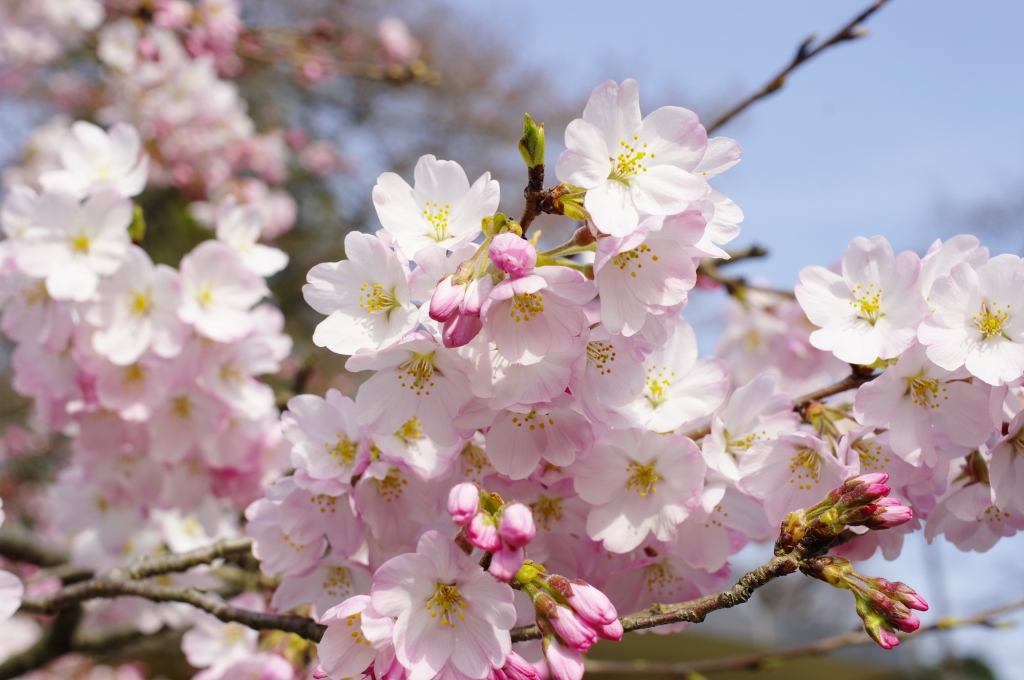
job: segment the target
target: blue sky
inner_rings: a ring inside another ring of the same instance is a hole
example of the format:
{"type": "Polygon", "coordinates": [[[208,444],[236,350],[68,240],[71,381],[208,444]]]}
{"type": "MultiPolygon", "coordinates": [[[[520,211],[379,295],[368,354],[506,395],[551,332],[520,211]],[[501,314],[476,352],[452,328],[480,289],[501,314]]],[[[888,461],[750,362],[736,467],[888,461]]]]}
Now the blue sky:
{"type": "MultiPolygon", "coordinates": [[[[718,131],[741,142],[745,160],[716,181],[716,186],[743,207],[746,217],[738,244],[760,242],[774,253],[767,261],[742,266],[747,274],[768,277],[775,285],[792,285],[801,266],[834,262],[853,236],[883,234],[898,248],[924,249],[935,237],[956,234],[955,209],[1024,193],[1024,3],[1011,1],[894,0],[869,20],[870,36],[831,49],[793,74],[784,89],[718,131]]],[[[812,32],[828,36],[867,5],[867,0],[721,0],[712,3],[681,0],[498,1],[447,0],[519,45],[525,62],[545,67],[567,92],[583,99],[601,80],[634,77],[640,82],[643,112],[665,104],[684,105],[706,115],[721,110],[762,85],[812,32]]],[[[964,555],[950,545],[926,547],[917,539],[895,564],[872,559],[869,573],[912,582],[949,605],[941,614],[966,613],[1024,596],[1020,567],[1011,575],[1006,568],[1024,557],[1024,535],[1003,542],[986,555],[964,555]],[[939,575],[934,568],[938,556],[946,569],[939,575]]],[[[920,646],[918,656],[936,661],[941,644],[988,656],[1004,678],[1024,678],[1024,670],[1009,642],[1018,632],[966,631],[920,646]]],[[[693,323],[714,315],[707,305],[694,305],[686,314],[693,323]]],[[[991,247],[1021,243],[1012,237],[984,236],[991,247]]]]}

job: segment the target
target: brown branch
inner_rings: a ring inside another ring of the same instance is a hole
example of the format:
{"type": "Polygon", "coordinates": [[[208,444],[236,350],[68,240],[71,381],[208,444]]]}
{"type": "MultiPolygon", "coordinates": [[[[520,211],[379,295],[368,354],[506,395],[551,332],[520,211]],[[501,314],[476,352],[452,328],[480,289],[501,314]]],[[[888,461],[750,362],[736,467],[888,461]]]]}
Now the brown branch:
{"type": "MultiPolygon", "coordinates": [[[[719,267],[731,260],[721,260],[713,258],[703,258],[697,269],[698,274],[703,276],[724,286],[727,292],[734,297],[741,296],[743,291],[750,290],[772,294],[791,299],[795,298],[795,293],[791,290],[778,289],[749,284],[744,277],[730,277],[721,273],[719,267]]],[[[747,255],[748,258],[755,255],[747,255]]]]}
{"type": "Polygon", "coordinates": [[[742,260],[766,257],[770,253],[767,249],[759,245],[755,244],[743,250],[739,251],[732,251],[728,253],[728,259],[717,259],[715,264],[719,267],[735,263],[742,260]]]}
{"type": "Polygon", "coordinates": [[[754,103],[776,92],[784,86],[787,76],[801,65],[829,48],[844,42],[856,39],[866,35],[866,30],[860,26],[863,22],[885,4],[888,0],[877,0],[828,39],[811,49],[815,36],[811,35],[801,45],[790,63],[772,78],[767,84],[725,113],[706,128],[709,135],[754,103]]]}
{"type": "MultiPolygon", "coordinates": [[[[758,670],[779,661],[825,654],[844,647],[872,643],[871,639],[864,631],[857,631],[827,638],[811,643],[782,650],[757,653],[734,657],[709,659],[691,662],[675,663],[662,663],[642,661],[586,660],[586,672],[596,674],[637,674],[641,673],[683,678],[695,673],[706,673],[737,670],[758,670]]],[[[993,627],[997,625],[992,619],[1002,614],[1024,608],[1024,599],[980,612],[964,619],[946,618],[921,628],[914,633],[899,636],[901,640],[912,639],[929,632],[964,626],[976,625],[993,627]]]]}
{"type": "Polygon", "coordinates": [[[0,555],[12,561],[19,562],[24,562],[42,567],[56,567],[64,565],[69,562],[69,557],[66,551],[39,543],[32,535],[23,530],[7,527],[0,530],[0,555]]]}
{"type": "Polygon", "coordinates": [[[524,190],[525,206],[520,222],[524,238],[529,227],[534,219],[543,212],[542,201],[544,194],[544,187],[545,167],[542,163],[528,169],[528,184],[524,190]]]}

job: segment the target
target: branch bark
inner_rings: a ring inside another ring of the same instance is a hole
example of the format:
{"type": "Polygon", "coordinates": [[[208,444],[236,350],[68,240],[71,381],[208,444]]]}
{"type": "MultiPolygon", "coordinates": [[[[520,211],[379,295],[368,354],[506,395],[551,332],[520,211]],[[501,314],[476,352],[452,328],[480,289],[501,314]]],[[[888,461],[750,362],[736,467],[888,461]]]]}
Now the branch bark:
{"type": "MultiPolygon", "coordinates": [[[[663,663],[644,661],[586,660],[586,672],[597,674],[649,674],[680,678],[685,678],[694,673],[706,673],[737,670],[759,670],[767,664],[779,661],[826,654],[844,647],[868,644],[873,642],[864,631],[856,631],[823,639],[815,642],[786,649],[725,658],[718,658],[679,663],[663,663]]],[[[995,626],[994,617],[1024,607],[1024,599],[980,612],[963,619],[944,619],[923,627],[914,633],[899,636],[901,640],[911,639],[930,632],[965,626],[995,626]]]]}
{"type": "Polygon", "coordinates": [[[888,0],[877,0],[825,41],[811,49],[815,36],[811,35],[802,43],[793,59],[763,87],[717,118],[711,125],[706,128],[709,135],[756,102],[778,91],[784,86],[787,76],[801,65],[829,48],[844,42],[860,38],[867,33],[860,25],[884,5],[888,0]]]}

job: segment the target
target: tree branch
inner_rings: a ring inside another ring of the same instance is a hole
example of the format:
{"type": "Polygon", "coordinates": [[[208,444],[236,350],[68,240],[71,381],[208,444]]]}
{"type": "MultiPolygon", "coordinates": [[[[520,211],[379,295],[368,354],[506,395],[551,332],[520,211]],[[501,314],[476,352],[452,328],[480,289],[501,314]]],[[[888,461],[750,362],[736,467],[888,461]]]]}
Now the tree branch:
{"type": "Polygon", "coordinates": [[[19,562],[24,562],[42,567],[59,567],[69,562],[69,556],[64,550],[44,545],[35,540],[33,536],[24,531],[8,527],[0,530],[0,555],[12,561],[19,562]]]}
{"type": "Polygon", "coordinates": [[[856,39],[866,35],[866,30],[859,25],[885,4],[888,0],[877,0],[828,39],[811,49],[811,45],[816,37],[812,34],[802,43],[790,63],[772,78],[767,84],[722,115],[705,129],[709,135],[754,103],[776,92],[784,86],[787,76],[801,65],[831,47],[847,41],[856,39]]]}
{"type": "MultiPolygon", "coordinates": [[[[871,639],[864,631],[856,631],[827,638],[808,644],[782,650],[757,653],[734,657],[709,659],[691,662],[675,663],[662,663],[643,661],[586,660],[586,672],[597,674],[650,674],[681,678],[685,678],[694,673],[705,673],[736,670],[759,670],[767,664],[779,661],[825,654],[844,647],[872,643],[871,639]]],[[[964,619],[946,618],[921,628],[913,634],[900,635],[901,640],[915,638],[928,632],[964,626],[980,625],[992,627],[998,625],[992,620],[998,616],[1024,607],[1024,599],[980,612],[964,619]]]]}

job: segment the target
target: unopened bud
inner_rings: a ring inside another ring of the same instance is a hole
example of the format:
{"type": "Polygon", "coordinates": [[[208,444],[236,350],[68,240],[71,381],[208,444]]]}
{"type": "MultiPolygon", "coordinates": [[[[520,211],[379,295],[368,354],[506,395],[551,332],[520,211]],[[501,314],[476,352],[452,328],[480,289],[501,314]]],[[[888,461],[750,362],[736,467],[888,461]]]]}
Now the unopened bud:
{"type": "Polygon", "coordinates": [[[865,580],[869,587],[883,593],[887,596],[902,603],[909,608],[921,611],[926,611],[930,608],[925,600],[906,584],[901,582],[891,582],[883,578],[871,578],[865,580]]]}
{"type": "Polygon", "coordinates": [[[448,511],[455,523],[463,527],[469,524],[477,512],[479,506],[480,492],[477,486],[472,483],[461,483],[454,486],[449,493],[448,502],[448,511]]]}
{"type": "Polygon", "coordinates": [[[547,614],[552,628],[570,648],[585,652],[597,641],[597,633],[592,627],[575,615],[572,609],[557,604],[553,614],[547,614]]]}
{"type": "Polygon", "coordinates": [[[580,580],[573,580],[571,584],[571,593],[565,597],[577,614],[589,623],[595,626],[610,624],[618,620],[617,611],[605,594],[598,589],[580,580]]]}
{"type": "Polygon", "coordinates": [[[540,680],[539,674],[536,668],[529,662],[517,653],[511,650],[506,658],[504,664],[501,669],[509,680],[540,680]]]}
{"type": "Polygon", "coordinates": [[[503,233],[497,235],[493,238],[489,247],[489,257],[496,267],[514,277],[526,276],[532,273],[537,263],[537,253],[535,247],[528,241],[511,233],[503,233]]]}
{"type": "Polygon", "coordinates": [[[532,168],[545,163],[545,143],[544,124],[538,125],[532,120],[529,114],[525,114],[524,127],[524,134],[518,145],[521,156],[528,167],[532,168]]]}
{"type": "Polygon", "coordinates": [[[864,524],[869,527],[875,529],[886,529],[895,527],[903,524],[913,519],[913,512],[911,508],[900,504],[896,499],[886,498],[878,502],[872,515],[864,524]]]}
{"type": "Polygon", "coordinates": [[[533,597],[533,603],[537,612],[547,617],[555,616],[557,603],[553,597],[548,593],[542,590],[537,592],[533,597]]]}
{"type": "Polygon", "coordinates": [[[469,543],[474,546],[483,550],[492,552],[498,550],[502,545],[500,537],[492,518],[481,513],[477,513],[472,518],[469,524],[466,528],[466,536],[469,543]]]}
{"type": "Polygon", "coordinates": [[[466,287],[465,282],[456,283],[452,275],[447,275],[439,281],[431,297],[429,305],[429,314],[432,319],[439,322],[444,322],[451,318],[459,308],[466,293],[466,287]]]}
{"type": "Polygon", "coordinates": [[[474,339],[483,328],[483,322],[479,316],[473,316],[459,313],[454,315],[444,322],[442,330],[442,340],[445,347],[452,348],[464,346],[474,339]]]}
{"type": "Polygon", "coordinates": [[[621,640],[624,630],[621,621],[617,619],[616,620],[608,624],[593,627],[600,638],[613,641],[621,640]]]}
{"type": "Polygon", "coordinates": [[[596,236],[589,225],[584,225],[575,231],[573,237],[573,244],[577,246],[586,246],[596,242],[596,236]]]}
{"type": "Polygon", "coordinates": [[[542,644],[543,651],[552,680],[582,680],[584,673],[584,664],[580,652],[561,643],[556,637],[546,637],[542,644]]]}
{"type": "Polygon", "coordinates": [[[899,645],[899,640],[895,633],[882,616],[873,609],[867,600],[857,597],[856,610],[863,622],[866,631],[873,640],[882,648],[888,650],[899,645]]]}
{"type": "Polygon", "coordinates": [[[490,563],[488,567],[488,571],[492,576],[501,581],[507,583],[515,576],[524,564],[525,550],[521,547],[511,547],[503,544],[499,549],[493,552],[490,563]]]}
{"type": "Polygon", "coordinates": [[[548,587],[562,595],[565,596],[572,592],[572,587],[569,580],[565,577],[557,574],[553,574],[546,579],[548,587]]]}

